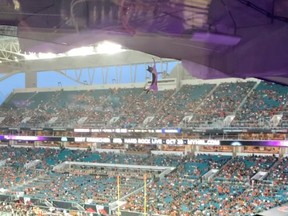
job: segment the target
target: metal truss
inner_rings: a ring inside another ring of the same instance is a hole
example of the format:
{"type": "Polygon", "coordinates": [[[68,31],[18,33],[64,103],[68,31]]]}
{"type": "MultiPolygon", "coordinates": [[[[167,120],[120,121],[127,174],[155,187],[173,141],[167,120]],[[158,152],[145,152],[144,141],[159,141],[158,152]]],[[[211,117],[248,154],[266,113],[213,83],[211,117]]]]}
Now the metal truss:
{"type": "MultiPolygon", "coordinates": [[[[114,67],[112,72],[111,67],[91,68],[82,69],[62,70],[55,70],[55,72],[59,73],[65,77],[77,83],[84,85],[91,85],[95,84],[95,74],[101,72],[101,78],[102,78],[101,82],[102,84],[106,84],[110,81],[113,83],[121,83],[122,81],[122,66],[115,66],[115,69],[114,67]],[[109,80],[109,73],[113,73],[113,77],[112,80],[109,80]]],[[[130,81],[134,80],[135,83],[136,81],[136,75],[135,73],[135,78],[131,79],[130,81]]]]}
{"type": "Polygon", "coordinates": [[[7,37],[2,37],[0,40],[0,61],[3,62],[12,62],[10,61],[16,62],[24,59],[23,53],[22,55],[19,43],[17,38],[7,37]]]}
{"type": "Polygon", "coordinates": [[[81,76],[83,73],[82,69],[75,69],[73,70],[74,74],[75,75],[71,75],[69,72],[71,71],[65,70],[58,70],[54,71],[56,72],[71,80],[75,82],[83,85],[88,84],[84,81],[81,81],[81,76]]]}
{"type": "MultiPolygon", "coordinates": [[[[123,70],[125,66],[103,67],[95,67],[78,69],[74,69],[54,70],[56,72],[73,81],[82,85],[92,85],[97,83],[98,84],[120,84],[126,82],[133,83],[137,83],[138,78],[141,76],[141,80],[146,80],[150,79],[150,74],[146,70],[139,72],[140,64],[132,64],[126,66],[126,71],[123,70]],[[100,80],[98,75],[98,80],[95,79],[96,75],[101,73],[100,80]],[[123,79],[125,75],[126,79],[124,81],[123,79]]],[[[161,74],[162,78],[165,78],[167,75],[169,61],[161,61],[159,66],[158,64],[158,70],[161,74]]],[[[145,64],[145,68],[147,68],[148,64],[145,64]]],[[[169,62],[175,62],[174,60],[169,62]]]]}
{"type": "MultiPolygon", "coordinates": [[[[273,9],[274,11],[275,4],[275,0],[273,2],[273,8],[272,6],[271,11],[269,11],[248,0],[238,0],[241,4],[246,5],[246,6],[251,8],[266,16],[268,18],[272,20],[270,21],[276,20],[281,21],[287,23],[288,23],[288,18],[286,17],[275,15],[273,9]]],[[[287,9],[286,7],[285,9],[287,9]]],[[[283,9],[284,11],[284,8],[283,9]]]]}

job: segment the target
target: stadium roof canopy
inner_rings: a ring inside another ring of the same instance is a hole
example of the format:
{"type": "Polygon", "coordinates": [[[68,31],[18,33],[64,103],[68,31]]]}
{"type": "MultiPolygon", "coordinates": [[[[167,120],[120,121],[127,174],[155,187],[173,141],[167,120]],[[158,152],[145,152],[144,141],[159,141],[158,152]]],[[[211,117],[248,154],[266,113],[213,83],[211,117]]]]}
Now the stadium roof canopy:
{"type": "MultiPolygon", "coordinates": [[[[0,2],[0,34],[4,36],[19,37],[19,49],[23,52],[44,52],[61,53],[66,52],[76,47],[94,45],[106,39],[120,44],[125,48],[132,50],[137,50],[164,58],[181,60],[184,67],[193,75],[200,78],[247,77],[254,77],[287,83],[288,73],[288,0],[282,0],[163,0],[159,1],[145,0],[134,1],[128,0],[106,0],[101,4],[94,0],[37,0],[8,0],[0,2]]],[[[17,57],[19,70],[23,59],[17,57]]],[[[6,71],[13,65],[6,62],[6,71]]],[[[130,57],[123,60],[129,64],[130,57]]]]}
{"type": "MultiPolygon", "coordinates": [[[[25,60],[25,57],[21,56],[19,61],[19,55],[16,55],[17,60],[9,61],[4,60],[0,65],[0,73],[5,73],[6,75],[8,71],[9,73],[28,72],[53,71],[59,71],[72,69],[93,68],[102,67],[119,66],[126,65],[149,64],[151,63],[154,56],[142,52],[130,50],[123,50],[122,52],[116,53],[112,56],[107,54],[105,55],[97,53],[83,56],[75,56],[63,55],[52,57],[48,54],[42,58],[25,60]]],[[[172,59],[162,58],[160,62],[167,62],[176,61],[172,59]]]]}

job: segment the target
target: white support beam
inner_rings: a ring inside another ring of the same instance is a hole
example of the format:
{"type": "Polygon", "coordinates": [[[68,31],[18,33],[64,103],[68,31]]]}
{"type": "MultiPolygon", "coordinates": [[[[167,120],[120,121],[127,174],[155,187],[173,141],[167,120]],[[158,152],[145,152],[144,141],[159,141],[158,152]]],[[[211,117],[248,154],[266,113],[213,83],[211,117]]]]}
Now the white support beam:
{"type": "MultiPolygon", "coordinates": [[[[128,50],[123,52],[111,55],[98,54],[86,56],[61,57],[52,59],[24,60],[19,59],[19,62],[13,61],[9,63],[0,63],[0,74],[2,71],[9,72],[30,71],[34,72],[49,71],[54,71],[74,69],[89,68],[106,67],[119,66],[141,64],[150,64],[154,56],[137,51],[128,50]],[[14,66],[17,65],[17,67],[14,66]]],[[[172,62],[176,60],[170,59],[162,59],[163,62],[172,62]]]]}

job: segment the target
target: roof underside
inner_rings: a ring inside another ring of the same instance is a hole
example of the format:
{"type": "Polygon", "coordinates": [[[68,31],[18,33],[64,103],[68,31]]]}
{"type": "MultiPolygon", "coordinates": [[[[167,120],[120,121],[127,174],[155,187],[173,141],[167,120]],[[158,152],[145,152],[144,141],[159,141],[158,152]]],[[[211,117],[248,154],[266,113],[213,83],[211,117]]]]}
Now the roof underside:
{"type": "MultiPolygon", "coordinates": [[[[288,1],[284,0],[186,0],[179,1],[173,0],[150,1],[152,0],[130,1],[106,0],[101,4],[96,0],[85,1],[65,0],[38,0],[36,4],[34,0],[11,1],[7,0],[0,3],[0,19],[2,24],[13,25],[18,27],[17,33],[22,51],[45,52],[64,52],[73,48],[97,43],[103,40],[109,40],[120,43],[127,48],[140,51],[161,57],[182,60],[183,66],[194,76],[201,78],[240,77],[255,77],[279,81],[287,83],[282,77],[288,77],[288,47],[287,43],[288,35],[288,1]]],[[[13,35],[13,32],[5,31],[0,29],[0,34],[13,35]]]]}

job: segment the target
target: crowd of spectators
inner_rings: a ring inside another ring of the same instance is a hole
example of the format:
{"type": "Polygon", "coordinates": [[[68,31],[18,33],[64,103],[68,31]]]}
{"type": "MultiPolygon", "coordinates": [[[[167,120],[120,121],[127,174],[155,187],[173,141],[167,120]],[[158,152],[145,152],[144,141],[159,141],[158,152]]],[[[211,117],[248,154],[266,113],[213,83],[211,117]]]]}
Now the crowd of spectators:
{"type": "MultiPolygon", "coordinates": [[[[181,209],[181,204],[185,199],[185,195],[191,188],[195,187],[193,181],[186,180],[181,178],[182,177],[175,178],[175,176],[169,176],[156,182],[149,184],[147,188],[147,203],[148,213],[151,214],[168,215],[172,215],[174,211],[181,212],[185,213],[181,209]]],[[[127,200],[127,204],[123,208],[123,210],[127,210],[131,211],[142,212],[145,210],[143,205],[144,201],[144,192],[143,190],[131,196],[127,200]]]]}
{"type": "Polygon", "coordinates": [[[231,157],[229,156],[208,155],[205,155],[201,154],[196,156],[191,156],[189,155],[185,156],[178,167],[177,172],[182,173],[180,174],[186,177],[184,178],[193,179],[198,179],[210,170],[213,169],[217,169],[221,167],[231,159],[231,157]]]}
{"type": "Polygon", "coordinates": [[[16,202],[8,202],[10,203],[4,202],[0,202],[0,214],[3,215],[8,215],[15,216],[13,215],[30,216],[34,216],[38,215],[37,212],[38,211],[31,206],[29,205],[23,205],[25,204],[18,201],[16,202]]]}
{"type": "MultiPolygon", "coordinates": [[[[236,157],[213,155],[155,155],[150,152],[157,149],[136,146],[130,149],[130,154],[97,152],[65,149],[1,147],[0,156],[0,162],[4,162],[0,167],[0,188],[13,194],[22,190],[27,196],[40,199],[59,200],[81,203],[88,201],[94,204],[107,204],[117,200],[117,175],[121,175],[121,197],[141,188],[143,184],[142,173],[131,172],[127,171],[120,174],[115,170],[108,172],[104,170],[92,171],[84,168],[80,170],[74,167],[62,173],[52,171],[53,167],[65,161],[72,161],[94,163],[141,165],[176,167],[173,172],[161,178],[149,178],[147,189],[147,209],[149,213],[174,216],[183,215],[217,215],[221,216],[232,215],[238,216],[249,215],[277,206],[287,201],[287,194],[288,158],[279,159],[274,156],[240,156],[236,157]],[[258,171],[264,171],[268,173],[265,182],[273,185],[251,185],[251,179],[258,171]],[[211,182],[207,182],[201,177],[211,169],[220,170],[211,182]],[[26,165],[35,160],[41,161],[28,169],[26,165]]],[[[262,81],[258,84],[249,81],[245,82],[214,84],[188,85],[182,86],[179,91],[169,90],[160,91],[156,94],[146,94],[140,88],[79,91],[63,91],[16,93],[10,96],[0,108],[1,125],[14,127],[21,126],[48,126],[55,125],[60,126],[83,125],[131,128],[136,127],[146,128],[155,127],[199,126],[203,123],[208,124],[223,120],[226,116],[232,114],[236,116],[231,125],[236,127],[249,126],[259,126],[260,121],[268,122],[276,114],[283,114],[281,125],[285,127],[288,94],[287,87],[272,83],[262,81]],[[192,117],[183,122],[184,116],[192,117]],[[148,117],[153,117],[150,121],[144,122],[148,117]],[[88,118],[81,123],[79,118],[88,118]],[[110,120],[115,117],[115,121],[110,120]]],[[[144,194],[143,188],[127,198],[123,210],[143,212],[144,194]]],[[[21,215],[33,215],[34,208],[17,203],[0,203],[0,212],[8,211],[21,215]]],[[[250,138],[260,139],[258,134],[256,138],[249,134],[250,138]]]]}
{"type": "Polygon", "coordinates": [[[273,184],[277,185],[281,185],[286,184],[286,183],[288,179],[288,159],[287,157],[283,157],[285,158],[280,159],[276,165],[277,166],[273,166],[272,170],[270,171],[268,175],[267,180],[271,181],[273,184]]]}
{"type": "MultiPolygon", "coordinates": [[[[25,191],[25,195],[34,198],[40,199],[44,199],[73,202],[79,203],[102,204],[108,205],[107,204],[117,200],[117,177],[115,176],[86,175],[83,172],[82,175],[72,174],[71,173],[67,174],[50,173],[26,185],[21,188],[25,191]]],[[[126,195],[134,190],[138,189],[143,183],[140,179],[121,177],[121,192],[122,196],[126,195]]]]}
{"type": "Polygon", "coordinates": [[[260,186],[256,186],[258,187],[250,188],[246,189],[240,196],[235,196],[228,202],[223,203],[222,209],[218,211],[220,216],[233,215],[239,216],[244,215],[255,215],[256,212],[261,212],[266,210],[280,205],[287,202],[287,187],[282,186],[280,187],[260,186]]]}
{"type": "Polygon", "coordinates": [[[175,170],[159,179],[156,172],[148,174],[147,185],[147,209],[149,213],[164,215],[239,215],[249,215],[287,202],[287,189],[286,185],[287,171],[287,158],[279,159],[274,156],[241,156],[232,158],[231,156],[201,154],[197,155],[165,155],[143,154],[122,154],[65,149],[23,148],[1,147],[0,156],[0,162],[9,158],[9,161],[1,167],[1,179],[0,188],[4,189],[13,194],[23,191],[27,197],[42,199],[76,202],[82,204],[87,202],[105,205],[118,199],[117,182],[117,176],[120,176],[121,197],[129,194],[134,191],[141,190],[126,198],[127,203],[121,209],[125,210],[143,212],[144,193],[143,188],[143,174],[129,169],[118,171],[114,167],[109,170],[84,167],[71,166],[62,172],[52,171],[53,166],[65,161],[92,162],[115,164],[127,164],[161,166],[174,166],[175,170]],[[269,173],[267,180],[274,181],[274,186],[257,184],[252,186],[250,180],[258,171],[265,171],[269,173]],[[214,180],[209,182],[201,177],[211,169],[218,169],[219,171],[214,180]],[[41,165],[37,164],[34,168],[25,169],[25,165],[32,160],[41,160],[41,165]]]}
{"type": "Polygon", "coordinates": [[[197,124],[201,123],[204,124],[209,124],[218,120],[222,120],[223,121],[226,116],[230,115],[235,113],[240,105],[247,95],[255,85],[257,83],[250,81],[246,82],[226,83],[220,84],[212,93],[212,94],[207,97],[199,107],[195,110],[193,120],[197,124]]]}
{"type": "MultiPolygon", "coordinates": [[[[226,210],[222,206],[231,201],[245,191],[246,187],[240,184],[222,183],[200,183],[183,178],[178,176],[178,178],[174,178],[167,177],[161,180],[156,184],[150,184],[147,188],[147,202],[148,212],[152,214],[167,215],[183,215],[187,216],[192,215],[234,215],[232,214],[221,214],[221,211],[226,210]]],[[[135,194],[127,199],[127,203],[123,208],[123,210],[130,211],[143,212],[144,194],[143,190],[135,194]]]]}
{"type": "MultiPolygon", "coordinates": [[[[0,108],[0,117],[4,118],[1,123],[4,126],[70,126],[119,127],[127,128],[140,127],[152,128],[153,127],[176,127],[180,125],[185,126],[195,127],[203,125],[207,126],[223,122],[226,116],[235,114],[235,118],[231,125],[239,127],[248,126],[259,126],[259,124],[267,122],[276,114],[283,114],[287,109],[287,87],[273,83],[261,81],[259,84],[253,81],[239,82],[213,84],[183,85],[179,91],[173,90],[166,90],[160,91],[154,94],[146,94],[141,88],[105,89],[71,91],[65,90],[46,92],[14,93],[4,102],[0,108]],[[149,121],[145,121],[148,117],[152,117],[149,121]]],[[[284,113],[283,120],[280,125],[285,125],[287,116],[284,113]]]]}
{"type": "Polygon", "coordinates": [[[230,163],[223,167],[223,168],[218,174],[216,179],[220,180],[237,181],[249,181],[257,172],[262,171],[268,171],[274,164],[277,160],[278,159],[274,156],[258,156],[252,155],[254,156],[243,157],[245,156],[239,156],[229,161],[229,162],[230,163]]]}
{"type": "Polygon", "coordinates": [[[285,106],[283,106],[283,110],[280,110],[282,111],[278,114],[282,115],[281,122],[280,120],[279,126],[283,128],[288,128],[288,109],[287,102],[285,106]]]}
{"type": "MultiPolygon", "coordinates": [[[[252,177],[258,171],[267,171],[272,167],[276,160],[273,156],[253,156],[249,157],[237,157],[231,160],[227,163],[221,158],[218,163],[214,161],[214,167],[223,168],[218,176],[225,176],[222,180],[216,177],[216,181],[199,183],[199,180],[191,179],[186,175],[186,171],[179,166],[176,171],[169,175],[164,179],[159,180],[158,184],[150,184],[147,188],[147,207],[149,213],[164,215],[219,215],[224,216],[235,215],[239,216],[246,215],[251,215],[280,205],[287,202],[287,186],[284,179],[281,186],[261,185],[248,185],[249,177],[252,177]],[[231,181],[232,177],[237,181],[231,181]],[[233,171],[230,170],[230,165],[233,171]]],[[[122,210],[129,211],[143,212],[144,194],[144,189],[127,199],[127,203],[122,210]]],[[[281,161],[279,168],[279,173],[286,172],[284,165],[286,163],[281,161]]]]}
{"type": "Polygon", "coordinates": [[[268,123],[275,114],[281,114],[283,110],[286,107],[288,99],[287,88],[288,87],[277,84],[268,82],[261,82],[256,88],[248,97],[246,101],[241,108],[237,113],[233,123],[234,126],[239,126],[243,127],[244,126],[251,127],[259,125],[259,124],[263,126],[268,125],[268,123]]]}
{"type": "Polygon", "coordinates": [[[0,204],[0,215],[5,216],[93,216],[93,214],[92,214],[87,211],[81,211],[83,212],[72,210],[58,209],[53,207],[48,209],[39,208],[38,206],[33,205],[30,201],[26,202],[20,199],[17,199],[13,201],[1,201],[0,204]]]}
{"type": "Polygon", "coordinates": [[[166,102],[161,111],[157,113],[155,118],[147,126],[154,127],[176,127],[180,125],[185,116],[193,116],[194,111],[201,103],[205,97],[216,85],[214,84],[203,84],[201,85],[184,85],[179,91],[172,95],[170,99],[166,102]]]}
{"type": "Polygon", "coordinates": [[[174,92],[173,90],[168,90],[164,91],[160,91],[156,94],[148,95],[150,94],[141,94],[133,101],[135,102],[127,103],[122,107],[120,117],[120,121],[115,123],[117,125],[124,128],[137,127],[135,126],[142,127],[146,127],[145,119],[152,116],[154,117],[157,112],[163,113],[163,110],[166,104],[174,92]]]}

